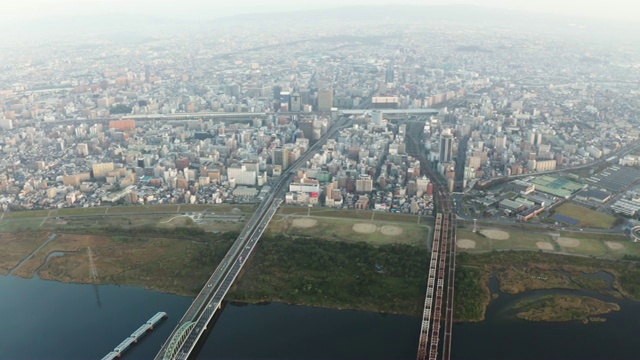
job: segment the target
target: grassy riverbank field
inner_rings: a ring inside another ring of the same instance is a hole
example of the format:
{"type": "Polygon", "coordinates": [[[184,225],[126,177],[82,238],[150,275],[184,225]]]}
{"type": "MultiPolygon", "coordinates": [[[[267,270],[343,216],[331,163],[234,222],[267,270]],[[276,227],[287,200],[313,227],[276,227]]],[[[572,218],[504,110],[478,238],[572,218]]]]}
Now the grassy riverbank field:
{"type": "Polygon", "coordinates": [[[623,259],[627,256],[640,256],[640,243],[629,242],[629,237],[619,234],[561,231],[549,230],[535,231],[519,228],[480,228],[478,232],[473,232],[471,228],[459,227],[457,231],[457,243],[458,251],[469,253],[482,253],[495,250],[501,251],[514,250],[541,251],[551,253],[572,255],[595,256],[599,258],[614,259],[623,259]]]}
{"type": "MultiPolygon", "coordinates": [[[[206,233],[197,228],[160,229],[144,228],[135,230],[110,227],[107,232],[113,235],[80,234],[74,233],[57,233],[55,239],[46,243],[42,248],[37,249],[53,232],[36,233],[20,242],[21,247],[9,246],[9,249],[17,248],[16,252],[2,252],[2,271],[6,273],[12,270],[15,275],[27,278],[33,277],[36,273],[43,279],[66,282],[91,283],[87,248],[91,247],[95,264],[100,276],[98,283],[111,284],[134,285],[184,295],[194,295],[200,290],[203,283],[209,277],[212,269],[202,265],[219,262],[237,236],[237,233],[215,234],[206,233]],[[21,259],[25,260],[18,266],[21,259]]],[[[8,234],[0,234],[1,239],[8,234]]]]}
{"type": "MultiPolygon", "coordinates": [[[[345,214],[326,211],[322,216],[279,215],[251,258],[247,260],[246,270],[230,294],[229,299],[249,301],[280,301],[299,304],[420,315],[426,283],[426,266],[430,228],[424,224],[418,224],[418,217],[391,216],[372,223],[373,212],[360,212],[367,215],[356,219],[334,218],[345,214]],[[332,232],[322,232],[329,227],[332,232]]],[[[33,251],[32,257],[15,269],[16,276],[30,277],[36,274],[45,279],[85,283],[90,282],[87,247],[91,247],[101,283],[136,285],[184,295],[195,295],[237,237],[238,232],[212,233],[203,231],[217,223],[239,231],[243,223],[218,221],[217,217],[241,215],[246,219],[247,209],[227,206],[208,210],[205,216],[184,216],[190,213],[159,212],[167,207],[148,209],[149,214],[128,214],[125,207],[110,215],[75,216],[34,219],[48,229],[30,243],[20,242],[25,248],[11,258],[6,267],[8,272],[33,251]],[[34,251],[52,233],[58,234],[56,238],[38,250],[34,251]]],[[[18,238],[21,233],[11,233],[11,237],[18,238]]],[[[10,221],[31,219],[24,217],[10,221]]],[[[307,209],[293,208],[298,211],[307,209]]]]}
{"type": "MultiPolygon", "coordinates": [[[[284,207],[273,219],[227,299],[251,302],[278,301],[296,304],[414,315],[421,316],[426,286],[431,230],[425,219],[403,215],[284,207]]],[[[54,217],[48,212],[34,212],[38,217],[31,218],[25,215],[0,220],[0,272],[29,277],[39,274],[44,279],[85,283],[90,282],[87,247],[91,247],[100,277],[99,282],[105,284],[135,285],[185,295],[195,295],[231,246],[254,207],[224,205],[219,207],[194,208],[187,213],[182,206],[144,208],[147,213],[134,214],[127,208],[91,210],[91,216],[82,216],[77,213],[54,217]],[[27,232],[19,232],[15,224],[30,226],[27,232]],[[58,235],[45,244],[52,234],[58,235]]],[[[539,289],[589,289],[611,297],[640,299],[640,268],[635,261],[640,255],[639,245],[605,234],[558,232],[529,232],[512,228],[483,228],[477,233],[461,227],[458,232],[459,249],[454,318],[458,321],[478,321],[484,318],[485,310],[492,298],[487,284],[493,273],[499,281],[501,291],[512,294],[539,289]],[[614,281],[585,276],[599,271],[610,273],[614,281]]]]}
{"type": "Polygon", "coordinates": [[[6,232],[0,232],[0,275],[6,275],[19,264],[19,262],[29,256],[34,250],[45,242],[49,234],[43,231],[41,232],[24,232],[20,233],[6,232]]]}

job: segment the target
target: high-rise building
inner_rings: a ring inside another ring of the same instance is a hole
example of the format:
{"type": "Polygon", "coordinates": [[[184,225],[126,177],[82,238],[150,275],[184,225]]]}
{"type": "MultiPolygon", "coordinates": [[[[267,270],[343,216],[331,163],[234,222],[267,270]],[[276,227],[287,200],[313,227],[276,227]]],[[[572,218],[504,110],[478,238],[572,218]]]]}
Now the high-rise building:
{"type": "Polygon", "coordinates": [[[94,177],[95,178],[106,177],[109,172],[114,170],[115,166],[113,162],[109,162],[111,163],[97,163],[92,165],[93,178],[94,177]]]}
{"type": "Polygon", "coordinates": [[[496,135],[495,143],[495,147],[498,148],[505,148],[506,146],[506,136],[502,134],[497,136],[496,135]]]}
{"type": "Polygon", "coordinates": [[[380,126],[382,124],[383,116],[382,112],[378,110],[373,110],[371,114],[372,121],[376,126],[380,126]]]}
{"type": "Polygon", "coordinates": [[[385,80],[387,84],[395,83],[394,82],[394,67],[391,63],[387,65],[385,80]]]}
{"type": "Polygon", "coordinates": [[[241,185],[248,185],[255,186],[257,178],[257,172],[248,170],[246,165],[240,164],[234,164],[227,169],[227,173],[228,179],[235,179],[236,184],[241,185]]]}
{"type": "Polygon", "coordinates": [[[11,119],[7,119],[4,118],[0,119],[0,128],[4,129],[5,130],[9,130],[13,129],[13,120],[11,119]]]}
{"type": "Polygon", "coordinates": [[[302,106],[311,104],[311,100],[310,91],[309,89],[301,89],[299,92],[300,96],[300,99],[302,106]]]}
{"type": "Polygon", "coordinates": [[[331,89],[323,89],[318,91],[317,103],[317,107],[318,111],[330,111],[333,106],[333,90],[331,89]]]}
{"type": "Polygon", "coordinates": [[[537,131],[536,136],[536,140],[535,144],[537,145],[541,145],[542,143],[542,133],[541,131],[537,131]]]}
{"type": "Polygon", "coordinates": [[[287,149],[281,147],[277,147],[277,148],[272,149],[272,159],[273,165],[280,165],[283,169],[287,169],[289,164],[288,160],[288,153],[287,149]]]}
{"type": "Polygon", "coordinates": [[[290,103],[289,110],[292,112],[297,112],[301,111],[302,107],[301,99],[300,94],[296,93],[292,93],[290,97],[290,103]]]}
{"type": "Polygon", "coordinates": [[[309,139],[313,139],[313,137],[314,123],[312,119],[308,118],[306,119],[302,119],[299,124],[299,128],[303,133],[305,138],[309,139]]]}
{"type": "Polygon", "coordinates": [[[453,136],[450,129],[445,129],[441,135],[440,140],[439,155],[439,159],[440,163],[447,163],[452,161],[453,156],[452,152],[453,144],[453,136]]]}
{"type": "Polygon", "coordinates": [[[77,149],[78,155],[79,157],[83,157],[89,155],[88,146],[86,143],[81,143],[77,145],[77,149]]]}
{"type": "Polygon", "coordinates": [[[370,176],[366,174],[364,175],[360,175],[356,181],[356,192],[371,192],[373,189],[373,182],[370,176]]]}

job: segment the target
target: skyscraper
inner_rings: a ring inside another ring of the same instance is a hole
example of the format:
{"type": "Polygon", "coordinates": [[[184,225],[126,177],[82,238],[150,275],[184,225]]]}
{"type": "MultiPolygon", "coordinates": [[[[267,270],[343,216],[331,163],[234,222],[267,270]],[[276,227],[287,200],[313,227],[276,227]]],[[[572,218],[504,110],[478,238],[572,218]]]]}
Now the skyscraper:
{"type": "Polygon", "coordinates": [[[273,165],[281,165],[283,170],[288,168],[289,161],[287,149],[281,147],[277,147],[277,148],[272,149],[272,159],[273,165]]]}
{"type": "Polygon", "coordinates": [[[289,110],[293,112],[297,112],[301,111],[301,98],[299,94],[297,93],[292,93],[290,99],[290,105],[289,110]]]}
{"type": "Polygon", "coordinates": [[[444,129],[441,135],[440,140],[439,159],[440,163],[447,163],[452,161],[452,156],[453,136],[451,133],[451,129],[444,129]]]}
{"type": "Polygon", "coordinates": [[[391,64],[388,64],[386,69],[385,80],[387,84],[391,84],[394,83],[394,65],[390,63],[391,64]]]}
{"type": "Polygon", "coordinates": [[[318,111],[330,111],[333,106],[333,90],[331,89],[324,89],[318,91],[317,103],[317,107],[318,111]]]}

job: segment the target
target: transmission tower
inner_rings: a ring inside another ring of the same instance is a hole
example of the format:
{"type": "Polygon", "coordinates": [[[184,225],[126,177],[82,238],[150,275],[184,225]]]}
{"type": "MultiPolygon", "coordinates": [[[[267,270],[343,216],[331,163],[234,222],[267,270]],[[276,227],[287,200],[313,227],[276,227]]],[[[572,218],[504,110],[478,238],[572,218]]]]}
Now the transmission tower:
{"type": "Polygon", "coordinates": [[[93,282],[98,282],[99,280],[99,276],[93,258],[93,254],[90,248],[88,246],[87,251],[87,252],[89,260],[90,270],[90,280],[93,282]]]}

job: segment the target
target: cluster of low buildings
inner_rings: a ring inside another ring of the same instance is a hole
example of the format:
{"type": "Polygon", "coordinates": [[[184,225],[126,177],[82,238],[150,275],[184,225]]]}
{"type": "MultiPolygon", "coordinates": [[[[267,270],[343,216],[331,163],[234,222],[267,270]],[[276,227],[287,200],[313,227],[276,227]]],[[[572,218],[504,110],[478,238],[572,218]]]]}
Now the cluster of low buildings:
{"type": "MultiPolygon", "coordinates": [[[[636,115],[640,101],[632,80],[638,78],[638,68],[626,52],[575,44],[524,33],[482,30],[465,32],[448,27],[390,22],[384,24],[390,29],[403,29],[394,36],[381,38],[375,29],[357,22],[324,27],[318,38],[309,37],[310,32],[262,31],[250,37],[244,27],[233,27],[211,39],[195,34],[180,35],[197,40],[198,46],[187,46],[188,41],[159,38],[134,46],[99,41],[82,48],[47,45],[28,50],[18,57],[4,57],[0,82],[0,204],[4,209],[96,206],[105,203],[213,203],[257,200],[270,178],[280,176],[325,133],[343,109],[368,108],[365,114],[353,115],[354,125],[340,130],[298,173],[285,199],[289,203],[423,214],[432,210],[433,185],[421,175],[424,165],[408,153],[406,136],[417,136],[429,152],[428,160],[445,178],[451,190],[463,190],[497,177],[523,176],[607,161],[636,167],[640,158],[623,152],[636,144],[640,130],[636,115]],[[432,115],[387,116],[386,110],[423,110],[437,106],[432,115]],[[423,134],[407,134],[406,119],[423,122],[423,134]]],[[[528,217],[543,205],[525,193],[519,206],[518,198],[500,199],[503,208],[528,217]]],[[[531,181],[539,192],[547,185],[531,181]]]]}

